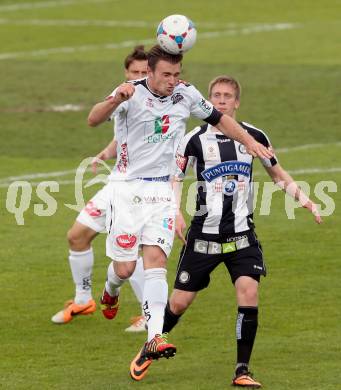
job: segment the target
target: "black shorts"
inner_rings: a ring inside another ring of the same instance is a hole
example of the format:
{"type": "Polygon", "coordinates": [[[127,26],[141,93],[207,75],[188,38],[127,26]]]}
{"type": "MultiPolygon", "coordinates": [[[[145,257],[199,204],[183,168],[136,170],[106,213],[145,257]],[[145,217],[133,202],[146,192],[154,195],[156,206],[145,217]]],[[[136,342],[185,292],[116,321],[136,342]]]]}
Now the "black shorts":
{"type": "Polygon", "coordinates": [[[253,230],[230,235],[221,236],[193,232],[190,227],[187,233],[187,245],[183,247],[180,256],[174,286],[176,289],[195,292],[204,289],[209,285],[211,272],[221,263],[223,262],[229,272],[232,282],[235,283],[236,279],[241,276],[249,276],[258,281],[260,280],[260,275],[266,275],[266,267],[263,258],[261,246],[253,230]]]}

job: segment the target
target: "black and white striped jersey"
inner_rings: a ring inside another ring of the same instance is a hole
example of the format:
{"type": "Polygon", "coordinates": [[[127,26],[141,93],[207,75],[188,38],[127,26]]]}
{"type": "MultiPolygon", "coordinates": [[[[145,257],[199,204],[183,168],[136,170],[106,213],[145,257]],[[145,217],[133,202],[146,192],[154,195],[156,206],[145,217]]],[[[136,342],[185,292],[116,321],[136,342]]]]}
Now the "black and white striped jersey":
{"type": "MultiPolygon", "coordinates": [[[[176,176],[182,179],[191,165],[193,167],[197,180],[197,190],[196,211],[192,221],[192,227],[206,234],[228,234],[242,232],[253,228],[253,183],[252,178],[253,156],[247,153],[245,147],[238,142],[228,138],[210,125],[205,124],[186,134],[178,148],[177,155],[177,167],[176,176]]],[[[267,147],[271,145],[268,137],[263,131],[245,122],[240,122],[241,126],[260,143],[267,147]]],[[[277,164],[277,157],[261,160],[263,165],[269,167],[277,164]]]]}

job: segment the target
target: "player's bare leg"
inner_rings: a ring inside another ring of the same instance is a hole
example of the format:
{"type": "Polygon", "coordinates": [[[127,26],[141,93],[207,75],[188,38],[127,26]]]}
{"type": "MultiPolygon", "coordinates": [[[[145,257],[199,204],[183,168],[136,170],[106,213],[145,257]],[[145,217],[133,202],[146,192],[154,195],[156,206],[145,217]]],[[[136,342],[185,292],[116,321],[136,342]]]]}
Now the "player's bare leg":
{"type": "Polygon", "coordinates": [[[144,285],[144,269],[142,256],[137,259],[135,270],[129,279],[129,282],[135,295],[137,300],[140,304],[141,312],[140,314],[136,316],[131,318],[131,325],[124,330],[127,332],[141,332],[146,331],[146,322],[143,311],[142,304],[144,285]]]}
{"type": "Polygon", "coordinates": [[[187,291],[176,289],[174,289],[170,297],[165,309],[164,320],[163,332],[167,332],[168,333],[175,327],[183,313],[184,313],[194,300],[198,292],[187,291]]]}
{"type": "Polygon", "coordinates": [[[102,313],[106,318],[111,320],[115,318],[119,307],[119,296],[120,288],[125,281],[129,278],[134,271],[136,263],[136,261],[112,261],[108,267],[107,278],[101,299],[100,301],[102,313]]]}

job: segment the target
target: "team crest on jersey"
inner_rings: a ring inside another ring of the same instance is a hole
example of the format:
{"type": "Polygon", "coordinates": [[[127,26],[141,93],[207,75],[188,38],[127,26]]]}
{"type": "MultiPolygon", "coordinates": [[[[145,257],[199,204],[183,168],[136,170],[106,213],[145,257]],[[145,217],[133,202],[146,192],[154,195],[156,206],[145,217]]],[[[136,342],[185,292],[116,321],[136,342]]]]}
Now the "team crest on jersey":
{"type": "Polygon", "coordinates": [[[185,98],[178,92],[176,93],[171,97],[171,98],[172,101],[174,106],[176,104],[185,98]]]}

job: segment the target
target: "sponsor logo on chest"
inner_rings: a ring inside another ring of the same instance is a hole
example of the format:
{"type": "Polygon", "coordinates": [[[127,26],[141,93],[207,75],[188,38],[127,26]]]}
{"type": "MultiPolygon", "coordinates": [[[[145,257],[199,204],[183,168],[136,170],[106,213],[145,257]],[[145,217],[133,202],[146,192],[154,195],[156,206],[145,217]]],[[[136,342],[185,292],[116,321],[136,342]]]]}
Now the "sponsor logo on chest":
{"type": "Polygon", "coordinates": [[[166,141],[173,138],[172,134],[168,134],[168,131],[170,127],[170,120],[169,115],[164,115],[161,117],[159,116],[154,119],[153,126],[153,134],[145,137],[145,142],[149,144],[154,144],[166,141]]]}
{"type": "Polygon", "coordinates": [[[239,161],[226,161],[209,168],[208,168],[201,172],[202,177],[207,181],[211,182],[217,178],[222,176],[233,175],[241,175],[246,177],[250,177],[251,168],[251,164],[245,162],[239,161]]]}

